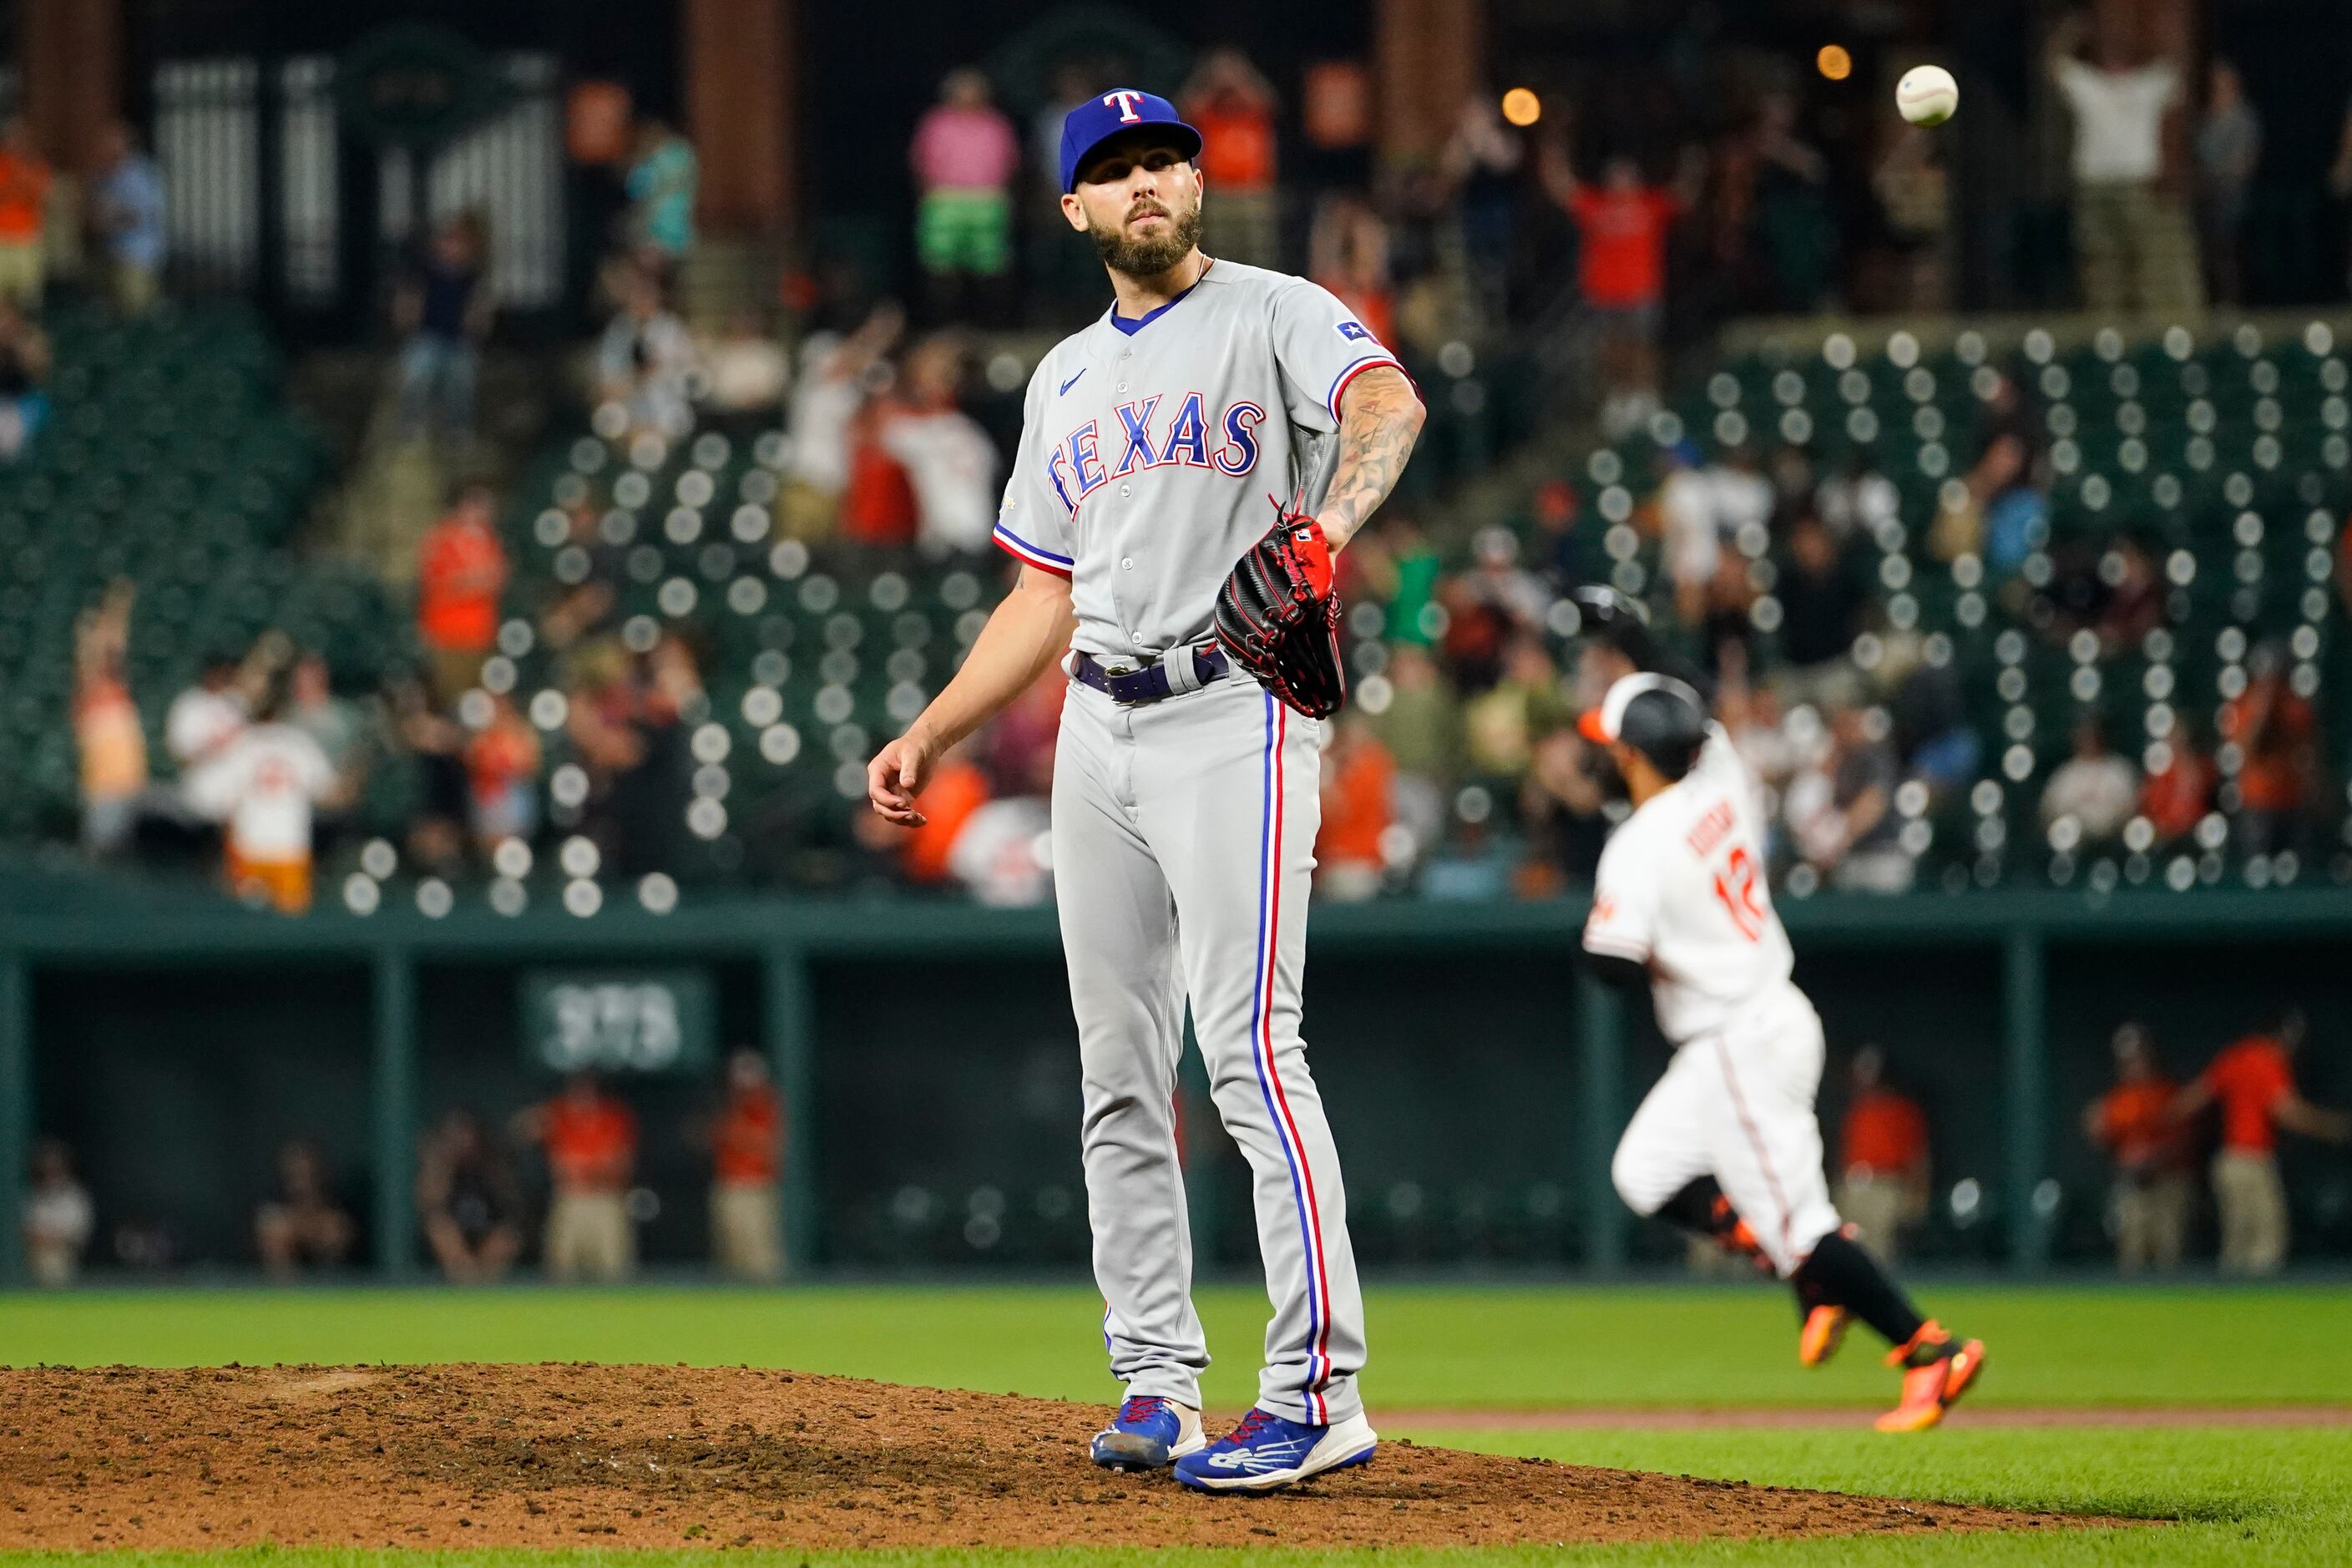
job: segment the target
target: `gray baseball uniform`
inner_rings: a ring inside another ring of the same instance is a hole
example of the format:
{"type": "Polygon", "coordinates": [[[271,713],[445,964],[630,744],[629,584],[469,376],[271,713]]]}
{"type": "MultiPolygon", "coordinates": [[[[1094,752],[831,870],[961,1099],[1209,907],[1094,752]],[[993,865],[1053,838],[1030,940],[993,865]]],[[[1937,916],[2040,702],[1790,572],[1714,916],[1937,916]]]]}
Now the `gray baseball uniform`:
{"type": "MultiPolygon", "coordinates": [[[[1273,1305],[1258,1405],[1290,1419],[1323,1425],[1358,1415],[1364,1329],[1338,1158],[1299,1035],[1307,900],[1319,815],[1319,727],[1238,674],[1149,705],[1127,706],[1074,681],[1064,710],[1053,806],[1053,862],[1084,1078],[1083,1154],[1111,1367],[1130,1392],[1199,1405],[1198,1374],[1210,1360],[1190,1294],[1192,1258],[1172,1105],[1187,997],[1221,1120],[1251,1164],[1261,1252],[1273,1305]]],[[[1215,594],[1235,562],[1275,521],[1268,494],[1311,512],[1335,468],[1339,403],[1357,374],[1397,362],[1328,291],[1284,274],[1217,260],[1190,290],[1138,321],[1109,314],[1049,353],[1029,385],[1023,437],[994,533],[999,544],[1029,564],[1070,577],[1079,623],[1073,647],[1113,668],[1142,665],[1209,641],[1215,594]]]]}

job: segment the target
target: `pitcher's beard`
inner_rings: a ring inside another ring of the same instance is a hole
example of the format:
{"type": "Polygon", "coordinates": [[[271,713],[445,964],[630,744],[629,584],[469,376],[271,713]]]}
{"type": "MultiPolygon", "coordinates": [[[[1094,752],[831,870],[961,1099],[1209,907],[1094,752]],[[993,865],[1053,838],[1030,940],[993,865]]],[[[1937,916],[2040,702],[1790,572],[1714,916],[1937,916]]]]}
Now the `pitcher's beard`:
{"type": "Polygon", "coordinates": [[[1089,228],[1089,233],[1104,263],[1112,270],[1139,279],[1160,276],[1181,261],[1197,245],[1201,231],[1201,208],[1196,205],[1190,212],[1171,216],[1167,230],[1158,238],[1129,240],[1122,229],[1089,228]]]}

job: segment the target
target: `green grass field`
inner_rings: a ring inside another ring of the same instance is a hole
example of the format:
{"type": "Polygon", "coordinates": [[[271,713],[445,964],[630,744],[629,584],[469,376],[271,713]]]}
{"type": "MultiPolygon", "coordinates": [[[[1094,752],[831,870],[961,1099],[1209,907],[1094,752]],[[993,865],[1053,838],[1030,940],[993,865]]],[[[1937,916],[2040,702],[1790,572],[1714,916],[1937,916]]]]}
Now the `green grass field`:
{"type": "MultiPolygon", "coordinates": [[[[1970,1427],[1965,1415],[1925,1438],[1887,1440],[1865,1426],[1891,1384],[1859,1339],[1832,1370],[1808,1375],[1794,1366],[1790,1317],[1776,1294],[1751,1288],[1622,1289],[1386,1287],[1371,1291],[1373,1360],[1365,1388],[1384,1435],[1572,1461],[1870,1493],[2179,1521],[2153,1530],[1675,1548],[1357,1554],[1382,1562],[1749,1564],[2338,1564],[2352,1563],[2352,1426],[1970,1427]],[[1854,1425],[1788,1429],[1445,1430],[1412,1413],[1767,1405],[1850,1407],[1854,1425]]],[[[905,1289],[840,1287],[781,1291],[182,1291],[0,1298],[0,1357],[14,1364],[586,1360],[774,1365],[897,1381],[1109,1402],[1091,1293],[1080,1288],[905,1289]]],[[[1931,1310],[1990,1342],[1990,1371],[1969,1406],[2270,1405],[2352,1403],[2352,1288],[2017,1290],[1957,1286],[1924,1292],[1931,1310]]],[[[1265,1303],[1254,1289],[1207,1291],[1202,1305],[1218,1361],[1205,1392],[1211,1405],[1236,1409],[1249,1399],[1265,1303]]],[[[214,1554],[204,1564],[312,1568],[364,1563],[421,1568],[426,1553],[278,1550],[214,1554]]],[[[1097,1564],[1109,1553],[862,1553],[862,1563],[1097,1564]]],[[[562,1567],[623,1558],[634,1568],[701,1554],[564,1552],[562,1567]]],[[[1349,1558],[1271,1550],[1246,1553],[1249,1568],[1349,1558]]],[[[461,1558],[554,1568],[547,1552],[474,1553],[461,1558]]],[[[827,1554],[750,1553],[775,1563],[836,1561],[827,1554]]],[[[1186,1552],[1178,1556],[1239,1567],[1242,1553],[1186,1552]]],[[[116,1563],[181,1561],[179,1554],[117,1553],[116,1563]]],[[[48,1561],[49,1554],[9,1553],[0,1568],[48,1561]]]]}

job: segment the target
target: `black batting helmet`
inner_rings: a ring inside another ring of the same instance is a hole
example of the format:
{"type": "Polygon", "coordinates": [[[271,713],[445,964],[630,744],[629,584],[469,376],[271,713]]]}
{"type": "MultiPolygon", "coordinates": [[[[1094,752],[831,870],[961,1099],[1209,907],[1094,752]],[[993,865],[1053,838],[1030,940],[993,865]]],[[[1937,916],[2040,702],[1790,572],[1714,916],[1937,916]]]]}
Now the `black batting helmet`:
{"type": "Polygon", "coordinates": [[[1706,739],[1706,710],[1695,689],[1684,682],[1666,676],[1645,672],[1624,677],[1612,685],[1600,708],[1584,714],[1578,726],[1586,738],[1605,744],[1622,742],[1641,752],[1669,779],[1678,779],[1687,773],[1706,739]]]}

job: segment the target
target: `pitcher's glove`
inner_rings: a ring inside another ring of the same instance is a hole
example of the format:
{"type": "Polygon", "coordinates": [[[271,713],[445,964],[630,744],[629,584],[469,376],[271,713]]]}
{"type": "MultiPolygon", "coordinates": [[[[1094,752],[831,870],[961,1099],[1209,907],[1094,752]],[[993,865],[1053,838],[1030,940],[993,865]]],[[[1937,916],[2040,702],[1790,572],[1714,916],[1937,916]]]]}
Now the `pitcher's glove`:
{"type": "Polygon", "coordinates": [[[1215,636],[1230,659],[1289,706],[1312,718],[1327,718],[1345,702],[1346,682],[1339,645],[1340,603],[1332,590],[1332,555],[1320,526],[1312,517],[1285,511],[1277,500],[1276,525],[1240,559],[1219,593],[1214,614],[1215,636]]]}

